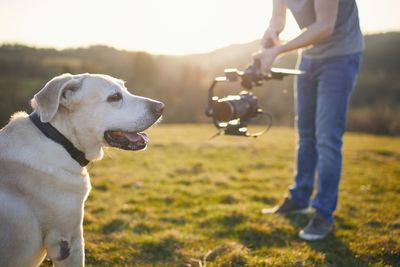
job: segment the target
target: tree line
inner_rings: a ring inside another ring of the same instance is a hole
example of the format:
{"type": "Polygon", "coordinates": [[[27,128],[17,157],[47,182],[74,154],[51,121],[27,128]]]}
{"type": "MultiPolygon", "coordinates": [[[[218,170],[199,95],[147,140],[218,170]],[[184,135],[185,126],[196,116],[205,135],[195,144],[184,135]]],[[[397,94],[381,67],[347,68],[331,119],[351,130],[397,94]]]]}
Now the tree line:
{"type": "MultiPolygon", "coordinates": [[[[0,126],[5,125],[13,112],[20,110],[30,111],[29,101],[35,93],[41,89],[48,80],[57,75],[67,72],[74,74],[87,72],[108,74],[125,80],[127,88],[133,93],[157,99],[166,103],[164,123],[202,123],[210,121],[204,114],[204,109],[207,102],[207,90],[215,76],[222,75],[224,68],[233,67],[244,69],[251,61],[251,53],[259,49],[259,40],[254,42],[226,47],[208,53],[180,56],[154,55],[144,52],[133,52],[100,45],[83,48],[62,50],[38,48],[17,44],[3,44],[0,48],[0,126]]],[[[400,112],[400,46],[400,33],[390,33],[370,35],[365,36],[366,44],[362,68],[351,102],[348,121],[348,130],[359,131],[377,134],[400,135],[400,121],[397,116],[400,112]]],[[[293,81],[291,77],[280,81],[271,81],[254,90],[260,99],[260,104],[274,116],[274,124],[283,125],[293,125],[293,81]]],[[[279,59],[276,66],[291,68],[295,67],[297,55],[293,53],[279,59]]],[[[217,91],[221,94],[234,94],[242,90],[238,84],[232,84],[217,91]]]]}

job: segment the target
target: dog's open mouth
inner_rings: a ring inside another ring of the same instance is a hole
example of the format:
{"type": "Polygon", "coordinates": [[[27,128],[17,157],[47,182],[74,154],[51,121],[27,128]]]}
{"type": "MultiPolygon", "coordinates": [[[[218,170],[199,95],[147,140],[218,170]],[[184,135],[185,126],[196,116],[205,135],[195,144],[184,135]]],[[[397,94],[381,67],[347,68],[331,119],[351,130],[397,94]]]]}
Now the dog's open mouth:
{"type": "Polygon", "coordinates": [[[143,132],[126,132],[118,130],[109,130],[104,133],[104,138],[109,145],[120,149],[129,150],[140,150],[145,149],[149,140],[148,136],[143,132]]]}

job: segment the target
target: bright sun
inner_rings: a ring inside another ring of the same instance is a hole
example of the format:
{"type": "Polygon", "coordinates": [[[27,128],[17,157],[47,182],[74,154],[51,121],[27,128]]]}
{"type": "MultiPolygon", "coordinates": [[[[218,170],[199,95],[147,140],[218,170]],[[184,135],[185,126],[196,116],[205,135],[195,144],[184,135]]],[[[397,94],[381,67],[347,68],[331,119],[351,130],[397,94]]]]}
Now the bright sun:
{"type": "MultiPolygon", "coordinates": [[[[264,0],[243,1],[235,0],[211,0],[193,1],[171,0],[167,1],[157,0],[140,1],[136,0],[125,0],[103,1],[88,0],[84,1],[74,0],[65,1],[59,0],[40,0],[36,1],[24,0],[5,0],[0,5],[0,25],[11,25],[3,28],[0,37],[0,42],[20,42],[40,46],[53,46],[58,48],[84,46],[95,44],[103,44],[131,50],[144,50],[154,53],[180,54],[205,52],[234,43],[248,42],[260,38],[268,23],[271,14],[272,0],[264,0]]],[[[385,0],[386,5],[376,8],[371,7],[372,0],[358,1],[360,12],[361,22],[371,31],[381,31],[385,29],[399,29],[400,24],[394,11],[399,9],[400,5],[397,0],[385,0]],[[398,7],[391,9],[387,1],[398,7]],[[374,16],[374,20],[370,20],[370,16],[374,16]]],[[[299,30],[292,17],[288,11],[288,20],[286,29],[282,34],[282,39],[288,39],[298,34],[299,30]]]]}

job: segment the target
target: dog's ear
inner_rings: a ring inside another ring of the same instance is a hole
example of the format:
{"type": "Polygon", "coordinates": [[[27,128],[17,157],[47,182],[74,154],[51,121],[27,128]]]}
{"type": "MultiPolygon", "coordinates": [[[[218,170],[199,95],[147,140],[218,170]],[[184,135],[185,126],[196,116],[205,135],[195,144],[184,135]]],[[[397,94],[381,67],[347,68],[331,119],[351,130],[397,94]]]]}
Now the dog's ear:
{"type": "Polygon", "coordinates": [[[33,99],[32,104],[38,112],[42,122],[49,122],[53,118],[56,113],[58,109],[60,104],[64,105],[68,105],[68,100],[75,91],[81,87],[82,77],[76,76],[69,74],[64,74],[54,78],[47,83],[37,94],[35,94],[33,99]]]}

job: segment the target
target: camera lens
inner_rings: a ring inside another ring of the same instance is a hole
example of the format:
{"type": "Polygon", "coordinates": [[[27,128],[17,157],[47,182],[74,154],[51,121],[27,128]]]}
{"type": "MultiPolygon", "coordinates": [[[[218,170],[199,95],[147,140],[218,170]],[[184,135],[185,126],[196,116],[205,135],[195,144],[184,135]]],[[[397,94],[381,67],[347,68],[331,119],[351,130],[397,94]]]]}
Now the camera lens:
{"type": "Polygon", "coordinates": [[[221,102],[216,102],[213,108],[213,113],[215,118],[219,121],[223,122],[227,122],[232,120],[235,119],[235,109],[231,102],[229,101],[223,101],[221,102]]]}
{"type": "Polygon", "coordinates": [[[256,116],[257,112],[257,98],[250,93],[246,92],[239,95],[226,97],[215,102],[213,106],[213,115],[215,119],[221,122],[228,122],[232,120],[241,119],[248,119],[256,116]]]}

